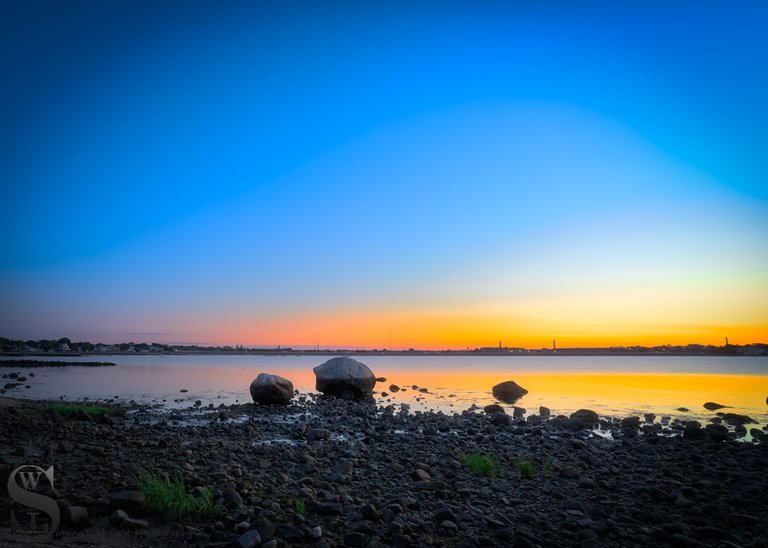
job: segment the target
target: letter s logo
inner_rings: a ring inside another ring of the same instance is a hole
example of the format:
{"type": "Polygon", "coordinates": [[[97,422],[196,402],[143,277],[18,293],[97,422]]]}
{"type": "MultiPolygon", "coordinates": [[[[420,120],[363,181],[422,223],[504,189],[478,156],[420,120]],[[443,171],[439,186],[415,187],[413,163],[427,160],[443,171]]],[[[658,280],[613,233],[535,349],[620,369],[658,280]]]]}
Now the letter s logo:
{"type": "Polygon", "coordinates": [[[7,484],[7,490],[12,499],[22,505],[44,512],[50,519],[50,527],[38,528],[36,521],[37,512],[28,512],[30,519],[30,528],[26,530],[19,526],[15,513],[11,510],[11,523],[14,531],[19,531],[44,538],[53,534],[58,527],[60,519],[60,513],[58,505],[54,499],[35,492],[30,489],[35,489],[41,477],[46,477],[52,490],[54,486],[54,471],[52,466],[47,470],[31,465],[25,465],[17,468],[10,474],[7,484]],[[21,479],[21,486],[18,482],[17,478],[21,479]]]}

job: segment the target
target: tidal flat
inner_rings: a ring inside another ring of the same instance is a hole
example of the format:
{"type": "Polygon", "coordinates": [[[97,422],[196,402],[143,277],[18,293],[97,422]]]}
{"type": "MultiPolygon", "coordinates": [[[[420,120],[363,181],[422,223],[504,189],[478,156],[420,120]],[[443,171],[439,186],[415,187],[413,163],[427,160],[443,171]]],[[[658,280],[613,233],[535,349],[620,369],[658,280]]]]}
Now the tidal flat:
{"type": "MultiPolygon", "coordinates": [[[[43,545],[271,546],[713,546],[768,546],[768,443],[762,429],[756,428],[751,441],[740,441],[735,427],[723,421],[707,424],[652,416],[631,418],[579,413],[549,416],[533,408],[525,418],[491,407],[451,413],[407,410],[403,405],[382,405],[369,398],[353,402],[318,394],[301,394],[285,407],[244,404],[165,409],[159,406],[104,404],[101,412],[55,409],[60,402],[4,399],[0,420],[0,475],[4,478],[23,463],[55,468],[55,497],[63,519],[57,535],[43,545]],[[210,491],[214,513],[180,517],[178,509],[151,512],[139,480],[146,472],[181,480],[189,497],[200,498],[210,491]]],[[[2,492],[0,544],[30,546],[30,538],[11,534],[7,517],[14,503],[2,492]]]]}

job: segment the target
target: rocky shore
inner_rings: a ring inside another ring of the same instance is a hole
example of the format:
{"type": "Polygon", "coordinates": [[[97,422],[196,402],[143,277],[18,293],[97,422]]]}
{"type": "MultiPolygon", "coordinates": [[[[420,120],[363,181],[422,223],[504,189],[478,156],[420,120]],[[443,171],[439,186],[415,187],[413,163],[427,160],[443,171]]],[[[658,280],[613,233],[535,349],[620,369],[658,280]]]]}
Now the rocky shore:
{"type": "Polygon", "coordinates": [[[8,517],[13,504],[4,489],[11,470],[23,464],[55,467],[55,497],[63,513],[57,536],[39,545],[210,546],[578,546],[586,548],[602,546],[768,546],[768,443],[757,428],[752,442],[739,441],[732,421],[722,420],[706,426],[672,421],[663,427],[658,417],[610,419],[585,411],[569,417],[548,415],[545,409],[524,419],[489,408],[453,414],[409,412],[398,407],[376,405],[371,398],[353,401],[323,395],[301,395],[285,406],[245,405],[166,412],[142,406],[112,408],[111,414],[71,413],[67,418],[50,410],[52,403],[5,399],[0,415],[0,545],[30,546],[30,537],[10,532],[8,517]],[[149,512],[135,480],[142,470],[180,475],[191,494],[210,488],[223,513],[219,517],[181,519],[171,511],[161,515],[149,512]],[[472,459],[493,463],[490,469],[472,469],[472,459]]]}

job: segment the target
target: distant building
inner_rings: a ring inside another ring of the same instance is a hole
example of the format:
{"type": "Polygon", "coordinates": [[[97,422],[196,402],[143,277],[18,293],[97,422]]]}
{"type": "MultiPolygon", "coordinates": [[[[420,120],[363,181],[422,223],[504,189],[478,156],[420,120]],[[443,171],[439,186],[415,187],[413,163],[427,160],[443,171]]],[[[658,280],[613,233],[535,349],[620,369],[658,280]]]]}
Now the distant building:
{"type": "Polygon", "coordinates": [[[70,348],[68,344],[67,343],[63,343],[59,346],[59,350],[63,352],[67,352],[70,351],[70,348]]]}
{"type": "Polygon", "coordinates": [[[113,351],[113,349],[111,345],[101,344],[97,344],[94,348],[94,352],[101,353],[108,353],[113,351]]]}

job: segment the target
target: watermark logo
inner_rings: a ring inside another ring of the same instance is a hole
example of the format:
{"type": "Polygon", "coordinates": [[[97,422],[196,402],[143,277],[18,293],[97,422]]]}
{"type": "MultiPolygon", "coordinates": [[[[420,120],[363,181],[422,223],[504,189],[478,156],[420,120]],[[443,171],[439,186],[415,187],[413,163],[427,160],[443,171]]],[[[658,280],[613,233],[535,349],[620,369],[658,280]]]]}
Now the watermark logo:
{"type": "Polygon", "coordinates": [[[52,465],[46,470],[34,465],[23,465],[12,471],[8,479],[7,488],[10,497],[19,504],[27,507],[29,509],[19,513],[20,521],[17,517],[15,510],[11,510],[11,528],[13,533],[22,533],[35,536],[39,539],[45,538],[53,534],[59,526],[60,516],[59,507],[55,500],[38,492],[49,488],[54,490],[54,469],[52,465]]]}

